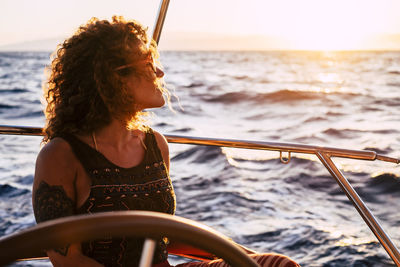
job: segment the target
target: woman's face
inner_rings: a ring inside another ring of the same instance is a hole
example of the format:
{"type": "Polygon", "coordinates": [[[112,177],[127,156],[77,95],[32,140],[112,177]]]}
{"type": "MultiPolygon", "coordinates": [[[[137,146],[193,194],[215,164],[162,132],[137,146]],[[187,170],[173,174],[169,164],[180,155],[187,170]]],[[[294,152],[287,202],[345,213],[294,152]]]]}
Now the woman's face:
{"type": "Polygon", "coordinates": [[[160,68],[156,66],[152,58],[150,57],[135,63],[135,67],[139,70],[146,74],[138,76],[133,74],[129,75],[125,78],[125,85],[129,92],[131,92],[134,101],[138,112],[144,109],[162,107],[165,103],[165,101],[161,90],[159,87],[160,82],[158,81],[164,76],[164,72],[160,68]]]}

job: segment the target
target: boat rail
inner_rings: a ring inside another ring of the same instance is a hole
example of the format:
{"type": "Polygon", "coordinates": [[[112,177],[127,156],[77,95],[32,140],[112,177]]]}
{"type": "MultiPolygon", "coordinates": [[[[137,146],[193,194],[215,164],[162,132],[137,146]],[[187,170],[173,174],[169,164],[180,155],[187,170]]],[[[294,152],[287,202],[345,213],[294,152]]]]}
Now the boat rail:
{"type": "MultiPolygon", "coordinates": [[[[347,196],[360,215],[396,265],[400,267],[400,252],[369,209],[347,179],[330,158],[337,157],[372,161],[377,160],[399,164],[400,159],[390,157],[378,154],[374,151],[364,150],[354,150],[329,147],[314,146],[302,144],[273,142],[222,139],[194,137],[173,135],[165,135],[168,142],[174,143],[213,146],[263,150],[280,151],[280,161],[285,164],[290,163],[291,153],[295,153],[312,154],[316,155],[321,162],[333,177],[347,196]],[[283,157],[283,153],[287,153],[287,158],[283,157]]],[[[39,127],[16,126],[0,125],[0,134],[19,135],[39,136],[43,135],[43,129],[39,127]]],[[[152,37],[158,45],[170,0],[161,0],[152,37]]]]}

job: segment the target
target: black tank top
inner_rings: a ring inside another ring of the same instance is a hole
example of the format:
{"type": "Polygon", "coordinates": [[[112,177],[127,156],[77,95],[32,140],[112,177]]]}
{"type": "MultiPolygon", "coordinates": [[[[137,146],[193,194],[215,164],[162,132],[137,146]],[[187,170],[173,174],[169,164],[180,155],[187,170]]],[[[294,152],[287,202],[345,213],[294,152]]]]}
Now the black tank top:
{"type": "MultiPolygon", "coordinates": [[[[145,144],[147,148],[143,161],[137,166],[130,168],[122,168],[112,163],[102,154],[73,135],[65,135],[61,137],[70,144],[76,157],[80,161],[90,178],[92,183],[89,197],[81,207],[77,209],[77,214],[113,211],[134,210],[144,210],[175,214],[175,196],[170,178],[152,129],[148,128],[145,133],[145,144]]],[[[82,243],[82,253],[109,267],[120,266],[138,266],[143,244],[143,239],[126,237],[122,238],[104,237],[103,239],[82,243]]],[[[153,260],[154,264],[167,260],[166,239],[159,240],[153,260]]]]}

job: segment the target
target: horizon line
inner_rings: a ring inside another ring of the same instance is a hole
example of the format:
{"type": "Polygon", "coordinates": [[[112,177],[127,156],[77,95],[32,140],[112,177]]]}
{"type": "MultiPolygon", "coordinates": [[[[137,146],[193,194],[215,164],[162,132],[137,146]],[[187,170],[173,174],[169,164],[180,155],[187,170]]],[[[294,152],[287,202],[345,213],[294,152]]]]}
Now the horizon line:
{"type": "MultiPolygon", "coordinates": [[[[159,52],[218,52],[316,52],[327,53],[331,52],[333,53],[338,52],[336,53],[345,52],[372,52],[370,53],[377,52],[400,52],[400,47],[393,49],[384,49],[386,48],[378,49],[331,49],[333,50],[325,49],[327,50],[321,49],[292,49],[288,48],[282,49],[164,49],[159,49],[159,52]]],[[[31,50],[27,49],[15,50],[7,50],[9,49],[2,50],[0,47],[0,53],[52,53],[56,50],[31,50]]]]}

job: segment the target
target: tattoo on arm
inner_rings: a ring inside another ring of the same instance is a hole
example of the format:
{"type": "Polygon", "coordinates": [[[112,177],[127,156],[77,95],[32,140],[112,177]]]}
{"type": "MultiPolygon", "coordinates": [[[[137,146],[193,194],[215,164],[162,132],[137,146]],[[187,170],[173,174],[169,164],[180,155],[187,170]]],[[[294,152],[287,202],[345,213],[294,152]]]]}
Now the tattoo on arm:
{"type": "Polygon", "coordinates": [[[69,247],[70,245],[68,244],[63,247],[61,248],[52,249],[56,252],[63,256],[67,256],[69,247]]]}
{"type": "MultiPolygon", "coordinates": [[[[37,223],[58,218],[63,217],[74,215],[75,211],[74,205],[74,201],[68,197],[65,191],[62,186],[51,186],[42,180],[35,193],[34,200],[34,213],[37,223]]],[[[66,256],[68,252],[69,245],[62,248],[55,249],[53,250],[64,256],[66,256]]]]}

